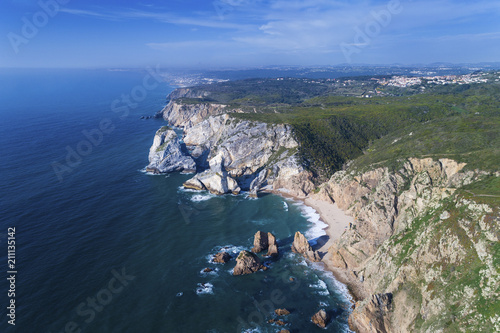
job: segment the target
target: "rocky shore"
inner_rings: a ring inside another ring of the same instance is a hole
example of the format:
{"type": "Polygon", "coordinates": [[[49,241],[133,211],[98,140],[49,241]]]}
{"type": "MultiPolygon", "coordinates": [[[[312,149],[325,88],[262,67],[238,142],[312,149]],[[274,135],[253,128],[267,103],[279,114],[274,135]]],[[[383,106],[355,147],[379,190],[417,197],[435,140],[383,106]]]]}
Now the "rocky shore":
{"type": "MultiPolygon", "coordinates": [[[[294,250],[312,261],[322,261],[341,283],[347,284],[356,302],[349,320],[350,327],[358,332],[410,332],[441,331],[451,319],[477,331],[490,328],[470,304],[491,303],[500,296],[498,287],[499,273],[495,266],[495,246],[499,240],[500,220],[497,209],[466,196],[461,188],[486,176],[486,172],[465,169],[465,164],[450,159],[411,158],[401,162],[396,170],[381,166],[360,170],[351,167],[336,173],[326,182],[316,188],[311,174],[298,163],[297,154],[298,144],[289,125],[276,125],[240,120],[231,116],[226,106],[199,104],[181,105],[174,100],[163,110],[162,115],[171,125],[184,128],[181,138],[172,129],[162,128],[156,133],[149,157],[148,171],[158,173],[196,169],[198,173],[183,185],[188,188],[210,191],[215,194],[237,193],[247,190],[253,197],[263,190],[300,199],[319,212],[323,221],[328,224],[327,236],[312,249],[303,235],[295,235],[294,250]],[[464,319],[458,319],[450,309],[460,309],[464,319]],[[475,262],[476,271],[470,275],[467,263],[475,262]]],[[[262,268],[253,252],[241,253],[242,275],[262,268]]],[[[269,247],[269,235],[262,233],[254,245],[256,251],[269,247]]],[[[174,93],[177,97],[188,96],[188,91],[174,93]]],[[[500,318],[496,316],[493,323],[500,329],[500,318]]],[[[315,319],[319,322],[325,318],[321,312],[315,319]]]]}

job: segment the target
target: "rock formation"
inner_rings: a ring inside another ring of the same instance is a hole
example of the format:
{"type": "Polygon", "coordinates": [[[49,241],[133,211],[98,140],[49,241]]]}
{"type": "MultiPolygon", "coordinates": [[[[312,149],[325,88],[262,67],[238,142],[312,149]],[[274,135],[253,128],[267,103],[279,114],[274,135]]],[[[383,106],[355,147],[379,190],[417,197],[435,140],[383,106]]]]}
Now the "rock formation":
{"type": "Polygon", "coordinates": [[[283,308],[281,309],[276,309],[275,311],[276,315],[281,316],[285,316],[290,314],[290,313],[287,309],[283,308]]]}
{"type": "Polygon", "coordinates": [[[171,101],[162,112],[163,117],[173,126],[182,127],[184,131],[183,143],[177,142],[181,148],[181,154],[173,154],[174,147],[167,149],[166,139],[159,136],[150,150],[156,154],[160,146],[163,153],[153,158],[150,153],[150,171],[160,173],[181,170],[206,170],[184,183],[186,188],[209,191],[216,194],[238,193],[242,190],[248,191],[250,196],[257,196],[260,189],[269,185],[275,189],[284,188],[291,194],[303,197],[315,188],[312,179],[312,173],[304,169],[297,157],[298,143],[294,138],[292,128],[288,125],[239,120],[230,116],[230,112],[239,112],[224,105],[208,103],[191,104],[182,102],[183,97],[190,96],[192,92],[187,87],[171,94],[171,101]],[[188,158],[179,161],[180,156],[188,158]]]}
{"type": "Polygon", "coordinates": [[[210,116],[218,115],[233,111],[227,108],[227,105],[211,103],[200,103],[196,104],[182,103],[182,100],[174,100],[176,99],[170,101],[166,107],[161,111],[164,119],[173,126],[187,128],[192,127],[210,116]]]}
{"type": "Polygon", "coordinates": [[[183,150],[177,135],[174,131],[166,127],[163,127],[157,131],[155,135],[153,144],[150,149],[149,158],[149,164],[147,167],[147,171],[157,173],[166,173],[174,171],[187,171],[192,172],[196,171],[196,164],[193,158],[183,151],[183,150]]]}
{"type": "Polygon", "coordinates": [[[311,319],[314,324],[321,328],[325,328],[327,325],[330,319],[330,317],[324,309],[322,309],[317,312],[317,313],[313,315],[311,319]]]}
{"type": "Polygon", "coordinates": [[[278,256],[279,252],[278,251],[278,247],[276,242],[276,238],[273,234],[269,232],[268,235],[268,251],[266,255],[267,256],[278,256]]]}
{"type": "Polygon", "coordinates": [[[220,252],[215,255],[212,261],[216,263],[227,263],[231,258],[231,257],[228,253],[223,251],[224,252],[220,252]]]}
{"type": "Polygon", "coordinates": [[[291,248],[293,252],[297,253],[302,254],[308,259],[316,262],[321,261],[321,258],[317,251],[313,251],[312,247],[311,246],[307,240],[304,235],[299,232],[296,232],[294,237],[294,241],[291,248]]]}
{"type": "Polygon", "coordinates": [[[349,169],[337,172],[313,197],[329,201],[334,200],[339,207],[355,218],[355,222],[349,227],[329,250],[328,256],[334,265],[351,273],[364,288],[364,294],[373,295],[358,303],[351,319],[352,324],[362,331],[369,326],[383,332],[410,332],[442,331],[447,320],[455,322],[467,331],[487,331],[491,329],[491,321],[481,319],[488,315],[474,310],[478,304],[494,304],[500,295],[498,287],[499,274],[494,263],[494,245],[499,242],[500,217],[498,211],[482,201],[480,197],[467,197],[461,187],[486,177],[487,173],[477,170],[464,170],[465,165],[448,159],[411,158],[402,162],[396,170],[380,167],[365,171],[349,169]],[[453,313],[468,313],[457,317],[453,313]],[[456,311],[452,313],[448,309],[456,307],[456,311]]]}
{"type": "Polygon", "coordinates": [[[275,236],[271,233],[266,233],[258,230],[254,237],[254,246],[251,250],[252,252],[257,253],[261,252],[267,249],[268,251],[266,256],[276,256],[279,254],[275,236]]]}
{"type": "Polygon", "coordinates": [[[354,310],[349,318],[349,326],[358,332],[369,333],[388,333],[392,332],[390,320],[389,316],[390,314],[392,303],[392,294],[388,293],[386,294],[376,294],[372,295],[371,299],[366,302],[357,302],[354,310]]]}
{"type": "Polygon", "coordinates": [[[285,326],[287,323],[280,319],[270,319],[269,318],[268,323],[274,324],[280,326],[285,326]]]}
{"type": "Polygon", "coordinates": [[[253,253],[245,250],[240,252],[236,260],[236,265],[233,271],[233,275],[241,275],[250,274],[255,272],[262,268],[262,265],[258,257],[253,253]]]}
{"type": "Polygon", "coordinates": [[[263,251],[268,248],[269,245],[268,240],[268,234],[264,232],[260,231],[257,231],[254,237],[254,246],[251,250],[252,252],[257,253],[263,251]]]}

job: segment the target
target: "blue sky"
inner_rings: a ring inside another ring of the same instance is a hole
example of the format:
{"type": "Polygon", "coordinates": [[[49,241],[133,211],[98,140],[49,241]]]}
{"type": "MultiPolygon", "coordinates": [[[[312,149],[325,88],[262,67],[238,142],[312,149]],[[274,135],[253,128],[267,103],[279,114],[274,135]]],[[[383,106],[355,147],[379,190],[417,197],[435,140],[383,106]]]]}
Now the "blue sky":
{"type": "Polygon", "coordinates": [[[202,68],[280,65],[333,65],[344,63],[390,64],[394,63],[409,64],[415,63],[500,61],[500,0],[457,1],[447,0],[348,0],[170,0],[166,1],[88,0],[3,0],[0,6],[0,67],[142,67],[149,66],[202,68]]]}

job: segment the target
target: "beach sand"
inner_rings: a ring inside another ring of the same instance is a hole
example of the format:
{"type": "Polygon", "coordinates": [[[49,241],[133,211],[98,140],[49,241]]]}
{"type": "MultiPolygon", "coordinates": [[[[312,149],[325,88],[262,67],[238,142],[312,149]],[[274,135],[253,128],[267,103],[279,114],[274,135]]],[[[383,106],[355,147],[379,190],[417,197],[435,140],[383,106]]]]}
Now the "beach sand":
{"type": "Polygon", "coordinates": [[[326,223],[328,226],[325,230],[328,237],[328,240],[318,246],[315,250],[322,252],[327,252],[329,247],[336,241],[349,226],[349,224],[354,222],[353,217],[347,215],[338,207],[336,203],[332,204],[324,201],[316,200],[311,198],[307,198],[303,201],[306,205],[311,207],[319,213],[322,221],[326,223]]]}
{"type": "Polygon", "coordinates": [[[324,229],[327,234],[316,240],[316,244],[313,250],[317,250],[322,257],[322,261],[326,269],[332,272],[336,279],[347,286],[350,293],[355,301],[359,301],[365,299],[370,296],[365,290],[362,284],[353,274],[350,270],[335,267],[332,263],[331,258],[332,254],[327,252],[331,245],[340,238],[340,237],[349,226],[349,224],[354,222],[354,218],[347,215],[334,203],[313,199],[309,197],[299,197],[291,195],[286,190],[273,190],[267,187],[266,191],[289,198],[302,201],[306,205],[314,209],[320,214],[321,220],[329,226],[324,229]]]}

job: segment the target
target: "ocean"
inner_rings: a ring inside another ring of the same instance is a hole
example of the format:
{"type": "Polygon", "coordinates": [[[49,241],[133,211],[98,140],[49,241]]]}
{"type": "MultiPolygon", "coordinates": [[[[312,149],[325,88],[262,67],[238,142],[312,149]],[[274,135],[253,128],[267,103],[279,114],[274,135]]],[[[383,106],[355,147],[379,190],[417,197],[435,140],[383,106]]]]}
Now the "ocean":
{"type": "Polygon", "coordinates": [[[0,70],[0,173],[1,177],[0,256],[1,267],[0,292],[0,332],[184,332],[277,332],[283,328],[296,332],[349,332],[347,321],[351,305],[347,289],[319,264],[308,263],[300,256],[290,252],[295,231],[304,232],[309,239],[324,235],[323,224],[314,210],[292,200],[269,194],[253,200],[245,194],[220,196],[184,190],[181,184],[192,176],[184,174],[150,175],[143,172],[155,131],[166,123],[159,119],[139,119],[153,114],[165,106],[167,94],[175,88],[161,81],[153,70],[108,71],[104,70],[0,70]],[[235,259],[226,264],[210,263],[211,256],[222,249],[234,254],[252,247],[253,236],[259,229],[277,236],[280,253],[279,259],[266,260],[270,269],[246,276],[232,276],[235,259]],[[309,319],[322,307],[332,314],[333,319],[326,329],[317,328],[309,319]],[[7,267],[8,228],[15,228],[15,263],[13,267],[7,267]],[[292,314],[281,318],[288,324],[284,328],[268,322],[277,308],[287,308],[292,314]],[[12,300],[15,301],[15,319],[12,324],[12,300]],[[14,286],[8,279],[15,269],[14,286]],[[214,271],[204,273],[207,266],[214,271]]]}

